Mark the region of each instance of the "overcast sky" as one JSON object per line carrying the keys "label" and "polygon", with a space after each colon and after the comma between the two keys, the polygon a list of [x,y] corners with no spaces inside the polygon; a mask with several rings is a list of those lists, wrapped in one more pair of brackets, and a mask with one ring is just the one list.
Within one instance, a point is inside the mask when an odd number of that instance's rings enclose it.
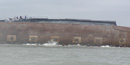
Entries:
{"label": "overcast sky", "polygon": [[110,20],[115,21],[118,23],[116,24],[122,26],[126,26],[130,27],[130,0],[0,0],[0,19],[3,19],[16,16],[26,16],[24,15],[31,17],[37,17],[54,18],[69,18],[80,19],[84,19],[101,20]]}

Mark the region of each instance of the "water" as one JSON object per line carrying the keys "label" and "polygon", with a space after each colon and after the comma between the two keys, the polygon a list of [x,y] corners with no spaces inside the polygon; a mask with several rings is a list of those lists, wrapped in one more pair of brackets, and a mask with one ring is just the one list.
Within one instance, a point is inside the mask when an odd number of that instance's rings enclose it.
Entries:
{"label": "water", "polygon": [[75,46],[62,46],[58,45],[54,46],[35,45],[0,45],[0,65],[130,65],[130,48],[124,48],[104,46],[102,47],[96,47],[80,46],[81,45]]}

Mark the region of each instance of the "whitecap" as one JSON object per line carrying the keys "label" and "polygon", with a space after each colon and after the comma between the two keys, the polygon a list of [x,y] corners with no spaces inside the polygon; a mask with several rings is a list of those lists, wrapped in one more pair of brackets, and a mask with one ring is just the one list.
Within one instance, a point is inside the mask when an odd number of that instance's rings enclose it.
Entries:
{"label": "whitecap", "polygon": [[34,43],[33,44],[31,43],[25,43],[27,44],[22,44],[25,45],[32,46],[36,46],[38,44]]}
{"label": "whitecap", "polygon": [[103,45],[105,46],[100,46],[102,47],[109,48],[111,46],[107,45]]}
{"label": "whitecap", "polygon": [[58,42],[51,40],[52,41],[47,41],[49,42],[42,44],[45,46],[55,46],[59,43]]}

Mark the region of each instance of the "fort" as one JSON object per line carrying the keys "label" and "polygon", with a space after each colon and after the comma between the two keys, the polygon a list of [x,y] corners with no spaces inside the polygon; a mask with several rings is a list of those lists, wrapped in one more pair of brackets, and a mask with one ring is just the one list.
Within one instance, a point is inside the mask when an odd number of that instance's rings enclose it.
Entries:
{"label": "fort", "polygon": [[22,19],[12,20],[12,19],[8,21],[2,20],[0,20],[0,43],[2,44],[6,43],[10,44],[14,44],[31,43],[36,43],[43,44],[51,40],[53,40],[59,43],[59,44],[66,45],[72,44],[73,45],[78,44],[92,46],[110,45],[111,46],[121,46],[130,47],[130,28],[128,27],[117,26],[116,22],[114,21],[101,21],[93,20],[75,19],[57,19],[39,18],[30,18],[28,19],[24,18],[26,19]]}

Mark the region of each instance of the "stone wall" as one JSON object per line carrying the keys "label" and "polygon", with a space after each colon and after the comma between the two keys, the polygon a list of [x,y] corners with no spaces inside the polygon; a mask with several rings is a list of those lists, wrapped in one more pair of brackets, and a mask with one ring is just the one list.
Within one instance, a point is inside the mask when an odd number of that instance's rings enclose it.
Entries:
{"label": "stone wall", "polygon": [[130,46],[130,28],[117,26],[110,26],[92,25],[87,25],[75,24],[71,24],[53,23],[40,23],[22,22],[10,22],[6,23],[4,22],[0,22],[0,43],[7,43],[12,44],[17,43],[39,43],[43,44],[51,40],[57,41],[60,44],[74,44],[91,45],[106,45],[123,46]]}

